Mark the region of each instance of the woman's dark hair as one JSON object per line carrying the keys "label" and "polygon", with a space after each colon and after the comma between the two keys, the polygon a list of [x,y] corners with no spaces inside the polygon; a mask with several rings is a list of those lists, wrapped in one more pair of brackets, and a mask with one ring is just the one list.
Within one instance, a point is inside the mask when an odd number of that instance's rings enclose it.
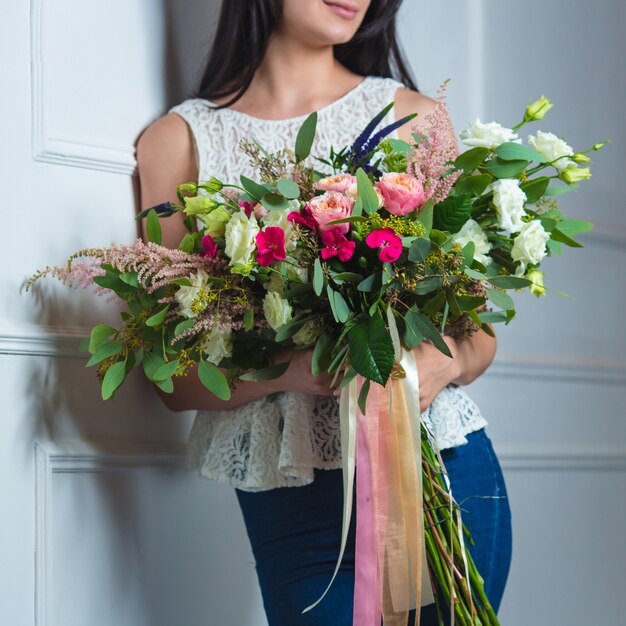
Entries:
{"label": "woman's dark hair", "polygon": [[[211,100],[233,95],[230,99],[218,108],[228,107],[238,100],[248,88],[256,71],[263,59],[270,36],[280,21],[282,13],[282,0],[222,0],[216,32],[204,71],[195,97]],[[372,0],[360,27],[351,40],[333,47],[335,58],[348,69],[358,74],[366,76],[370,75],[395,78],[416,91],[417,87],[397,39],[396,28],[396,15],[403,0]],[[388,55],[380,54],[386,50]]]}

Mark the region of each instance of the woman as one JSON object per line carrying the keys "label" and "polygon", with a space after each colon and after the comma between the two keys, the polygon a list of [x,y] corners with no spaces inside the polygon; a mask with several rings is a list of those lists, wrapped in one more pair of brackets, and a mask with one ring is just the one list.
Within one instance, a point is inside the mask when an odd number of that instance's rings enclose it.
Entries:
{"label": "woman", "polygon": [[[392,99],[396,102],[385,123],[416,111],[418,126],[435,102],[419,93],[406,67],[396,40],[395,19],[401,0],[229,0],[223,3],[213,47],[196,97],[186,100],[147,128],[138,141],[137,158],[141,185],[142,209],[175,197],[176,185],[213,176],[236,183],[240,174],[255,175],[252,166],[236,146],[242,137],[254,137],[270,151],[293,145],[299,125],[312,110],[319,111],[318,130],[312,154],[324,155],[330,147],[347,145],[370,118]],[[342,502],[342,476],[337,421],[337,405],[329,376],[311,375],[311,349],[294,353],[287,373],[268,383],[240,383],[228,403],[210,396],[193,375],[178,381],[174,394],[161,396],[172,410],[200,410],[189,438],[189,467],[197,467],[201,475],[235,485],[253,551],[269,626],[319,625],[350,626],[354,585],[354,520],[341,571],[323,602],[302,616],[301,611],[319,597],[329,581],[339,549]],[[419,368],[421,409],[442,451],[455,496],[475,541],[472,552],[494,608],[498,608],[508,573],[511,553],[510,514],[502,473],[478,409],[458,386],[468,384],[485,371],[495,355],[496,340],[481,331],[464,340],[446,339],[454,358],[450,359],[425,342],[415,350]],[[176,247],[185,231],[180,213],[164,222],[163,245]],[[422,624],[435,624],[433,605],[422,609]],[[411,124],[400,128],[395,136],[410,141]]]}

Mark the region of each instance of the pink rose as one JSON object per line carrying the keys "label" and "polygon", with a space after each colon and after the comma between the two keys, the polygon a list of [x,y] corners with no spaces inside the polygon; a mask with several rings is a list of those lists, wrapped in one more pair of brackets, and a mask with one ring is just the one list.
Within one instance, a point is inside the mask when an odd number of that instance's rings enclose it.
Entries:
{"label": "pink rose", "polygon": [[418,207],[424,204],[427,200],[422,183],[417,178],[405,173],[401,173],[391,172],[389,173],[384,173],[381,178],[375,185],[380,191],[385,201],[385,207],[388,212],[398,216],[408,214]]}
{"label": "pink rose", "polygon": [[325,232],[335,227],[339,229],[341,233],[347,233],[350,227],[350,223],[332,224],[328,224],[330,222],[348,217],[351,215],[354,202],[343,194],[336,191],[327,191],[322,195],[314,197],[309,201],[309,206],[313,217],[317,223],[320,232]]}
{"label": "pink rose", "polygon": [[326,191],[331,191],[344,192],[349,185],[356,183],[356,177],[345,173],[336,175],[328,176],[319,180],[315,184],[315,189]]}

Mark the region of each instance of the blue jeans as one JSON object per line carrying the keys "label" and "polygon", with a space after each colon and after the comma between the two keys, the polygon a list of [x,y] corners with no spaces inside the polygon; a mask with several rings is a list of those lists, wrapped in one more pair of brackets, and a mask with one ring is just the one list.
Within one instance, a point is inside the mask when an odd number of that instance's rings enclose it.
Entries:
{"label": "blue jeans", "polygon": [[[355,516],[353,513],[347,545],[340,571],[326,597],[314,608],[302,616],[301,611],[320,597],[332,576],[340,546],[343,499],[341,470],[316,470],[313,484],[301,487],[285,487],[259,492],[236,491],[255,559],[257,573],[269,626],[352,626],[353,612],[354,577]],[[486,592],[494,609],[498,610],[508,575],[512,550],[511,516],[503,474],[489,438],[484,428],[467,435],[468,444],[441,451],[455,498],[461,507],[463,520],[472,534],[474,545],[469,548],[478,570],[485,581]],[[421,609],[421,625],[435,626],[437,622],[434,604]]]}

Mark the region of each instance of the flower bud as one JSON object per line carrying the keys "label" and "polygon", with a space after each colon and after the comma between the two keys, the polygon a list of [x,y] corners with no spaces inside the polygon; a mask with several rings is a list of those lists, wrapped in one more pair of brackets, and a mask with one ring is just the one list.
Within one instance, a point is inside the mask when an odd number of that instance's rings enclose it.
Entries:
{"label": "flower bud", "polygon": [[592,176],[591,175],[590,168],[579,168],[574,165],[570,165],[562,171],[560,172],[559,176],[562,180],[568,184],[575,184],[588,179]]}
{"label": "flower bud", "polygon": [[201,185],[199,186],[204,189],[209,193],[215,193],[221,190],[224,184],[219,180],[213,177]]}
{"label": "flower bud", "polygon": [[524,277],[531,281],[529,288],[530,292],[534,294],[535,296],[540,297],[545,295],[545,291],[543,279],[543,272],[533,268],[530,268],[526,273]]}
{"label": "flower bud", "polygon": [[178,186],[178,190],[182,193],[187,192],[192,194],[196,194],[197,193],[198,185],[195,183],[191,182],[189,183],[185,183]]}
{"label": "flower bud", "polygon": [[367,268],[368,266],[368,262],[366,258],[362,256],[358,259],[359,266],[363,268]]}
{"label": "flower bud", "polygon": [[548,99],[541,95],[541,98],[527,107],[524,116],[524,122],[535,121],[543,119],[546,113],[554,106]]}
{"label": "flower bud", "polygon": [[593,149],[595,151],[597,151],[601,149],[606,145],[610,143],[610,141],[605,141],[600,143],[594,144]]}
{"label": "flower bud", "polygon": [[576,153],[571,157],[574,162],[578,164],[582,164],[587,163],[591,161],[591,159],[584,154],[582,153]]}
{"label": "flower bud", "polygon": [[214,210],[219,204],[217,201],[206,196],[184,197],[185,207],[182,211],[187,215],[197,216],[198,215],[204,215]]}

